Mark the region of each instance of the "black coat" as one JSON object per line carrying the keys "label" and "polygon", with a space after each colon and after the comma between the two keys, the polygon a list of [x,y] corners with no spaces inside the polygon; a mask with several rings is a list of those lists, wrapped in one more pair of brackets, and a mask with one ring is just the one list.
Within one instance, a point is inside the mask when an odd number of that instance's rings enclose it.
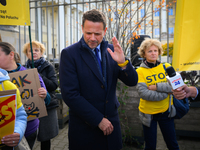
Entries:
{"label": "black coat", "polygon": [[197,91],[198,89],[198,94],[196,98],[193,100],[198,101],[200,101],[200,88],[198,86]]}
{"label": "black coat", "polygon": [[49,93],[51,97],[51,101],[49,105],[48,104],[47,109],[51,109],[59,106],[58,101],[56,98],[55,94],[55,90],[56,90],[58,86],[58,82],[55,70],[52,64],[51,64],[47,61],[46,60],[39,70],[38,71],[44,82],[47,90]]}
{"label": "black coat", "polygon": [[[69,149],[78,150],[118,150],[122,148],[122,143],[121,130],[119,120],[118,111],[119,103],[117,99],[116,92],[116,86],[118,78],[123,81],[126,85],[132,86],[136,85],[138,80],[137,74],[135,70],[129,61],[126,69],[122,70],[112,58],[107,51],[107,47],[113,50],[113,46],[104,41],[101,43],[102,61],[102,67],[104,78],[102,75],[100,69],[97,65],[97,61],[94,55],[90,49],[85,43],[82,38],[78,43],[72,45],[62,50],[61,54],[59,71],[61,92],[63,99],[70,109],[69,112]],[[111,122],[114,127],[114,131],[109,136],[104,136],[103,132],[98,127],[98,125],[104,117],[106,118]]]}

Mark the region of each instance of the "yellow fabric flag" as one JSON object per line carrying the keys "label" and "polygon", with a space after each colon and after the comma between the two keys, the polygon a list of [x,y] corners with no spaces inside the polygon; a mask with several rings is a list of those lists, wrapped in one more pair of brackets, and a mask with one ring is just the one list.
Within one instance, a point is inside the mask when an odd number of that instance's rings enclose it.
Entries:
{"label": "yellow fabric flag", "polygon": [[200,4],[200,0],[190,0],[192,1],[186,0],[177,0],[176,14],[175,25],[174,47],[173,54],[173,58],[172,65],[176,71],[200,70],[200,27],[199,29],[200,21],[200,16],[199,18],[200,10],[199,8]]}
{"label": "yellow fabric flag", "polygon": [[30,25],[30,13],[29,4],[29,0],[1,0],[0,3],[0,25]]}

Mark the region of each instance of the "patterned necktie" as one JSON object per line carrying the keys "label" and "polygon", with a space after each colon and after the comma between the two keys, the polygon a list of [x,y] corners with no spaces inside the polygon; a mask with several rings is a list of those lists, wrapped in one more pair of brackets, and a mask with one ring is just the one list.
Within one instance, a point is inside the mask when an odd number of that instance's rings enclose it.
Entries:
{"label": "patterned necktie", "polygon": [[95,48],[95,55],[99,64],[101,71],[102,73],[101,61],[99,55],[99,49],[97,48]]}

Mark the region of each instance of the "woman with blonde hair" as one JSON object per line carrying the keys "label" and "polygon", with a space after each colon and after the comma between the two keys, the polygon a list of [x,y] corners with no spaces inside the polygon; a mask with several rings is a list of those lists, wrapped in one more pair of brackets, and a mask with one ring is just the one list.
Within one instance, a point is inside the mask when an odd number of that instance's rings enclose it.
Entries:
{"label": "woman with blonde hair", "polygon": [[139,68],[136,70],[138,74],[138,79],[137,90],[140,97],[139,110],[139,117],[143,124],[143,128],[145,143],[145,150],[156,150],[157,132],[157,123],[158,123],[162,133],[167,146],[169,150],[179,150],[179,147],[176,138],[174,123],[174,119],[170,117],[168,109],[170,104],[169,103],[170,94],[172,93],[172,90],[166,79],[165,67],[169,67],[171,65],[168,63],[162,64],[158,59],[159,55],[162,55],[162,49],[161,42],[155,39],[145,39],[141,44],[138,53],[143,59],[143,60]]}
{"label": "woman with blonde hair", "polygon": [[[47,110],[48,116],[40,118],[39,130],[38,137],[38,141],[41,141],[41,149],[44,150],[50,150],[51,144],[51,139],[58,135],[58,122],[57,113],[58,101],[56,98],[55,93],[56,88],[57,90],[58,84],[57,77],[53,65],[46,60],[43,56],[44,52],[45,52],[45,48],[43,44],[37,41],[32,41],[33,56],[34,66],[38,71],[44,82],[46,86],[47,90],[51,97],[51,101],[49,105],[47,106]],[[32,56],[30,47],[30,43],[26,43],[23,48],[23,52],[28,58],[28,59],[25,65],[26,68],[31,68],[32,66]]]}
{"label": "woman with blonde hair", "polygon": [[[20,57],[18,53],[16,52],[14,47],[10,44],[6,42],[0,42],[0,68],[4,69],[9,73],[26,70],[26,68],[21,65],[20,62]],[[37,135],[39,124],[39,120],[37,117],[36,119],[28,121],[27,124],[26,130],[24,135],[31,149],[32,149]],[[45,85],[41,77],[39,76],[40,83],[41,87],[38,90],[38,94],[41,98],[45,100],[45,103],[47,106],[51,98],[47,98],[47,93]]]}

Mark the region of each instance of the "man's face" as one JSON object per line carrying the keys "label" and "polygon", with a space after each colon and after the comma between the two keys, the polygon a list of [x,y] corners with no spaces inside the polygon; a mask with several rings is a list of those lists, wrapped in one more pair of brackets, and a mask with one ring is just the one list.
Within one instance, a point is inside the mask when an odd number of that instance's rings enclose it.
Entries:
{"label": "man's face", "polygon": [[103,27],[103,23],[101,22],[94,22],[87,20],[86,20],[84,24],[84,28],[82,25],[82,30],[84,39],[87,45],[92,49],[96,48],[102,41],[104,36],[106,33],[107,28],[104,29]]}

